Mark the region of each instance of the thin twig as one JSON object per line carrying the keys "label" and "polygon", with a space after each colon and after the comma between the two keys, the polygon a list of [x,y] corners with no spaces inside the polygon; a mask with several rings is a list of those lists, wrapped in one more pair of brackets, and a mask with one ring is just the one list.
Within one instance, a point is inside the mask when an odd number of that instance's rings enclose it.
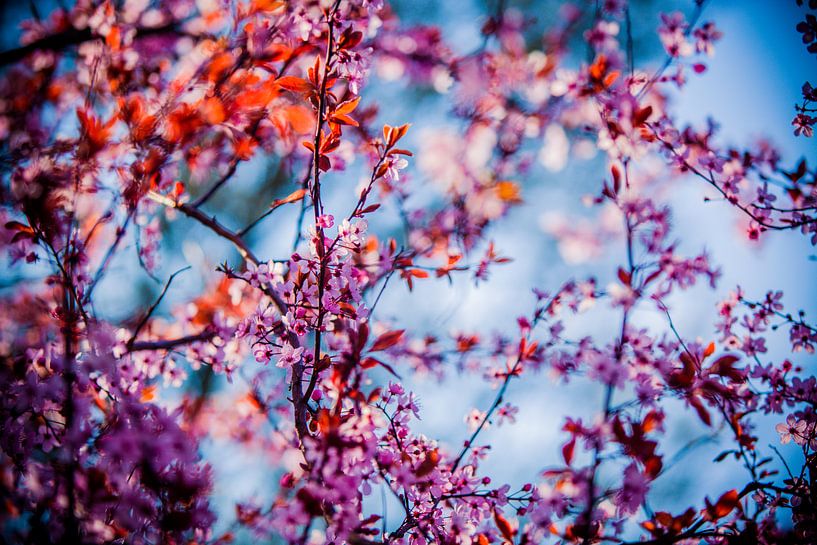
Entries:
{"label": "thin twig", "polygon": [[134,331],[126,346],[130,349],[144,326],[145,326],[152,315],[163,299],[176,276],[187,270],[191,269],[191,266],[187,266],[173,273],[168,279],[160,294],[148,310],[134,330]]}

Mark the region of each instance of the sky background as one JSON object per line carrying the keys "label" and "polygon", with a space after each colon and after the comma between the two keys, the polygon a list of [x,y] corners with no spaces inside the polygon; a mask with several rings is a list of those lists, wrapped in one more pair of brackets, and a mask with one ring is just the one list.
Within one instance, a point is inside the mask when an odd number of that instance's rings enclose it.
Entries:
{"label": "sky background", "polygon": [[[566,211],[571,219],[593,215],[580,204],[580,195],[595,188],[605,169],[602,161],[571,163],[564,171],[554,174],[538,169],[522,180],[525,203],[490,232],[502,255],[513,257],[513,263],[493,268],[490,279],[476,287],[469,278],[459,276],[451,287],[444,282],[418,282],[413,296],[395,282],[377,308],[379,319],[395,318],[402,326],[444,337],[451,332],[466,330],[514,332],[516,317],[532,310],[531,287],[553,289],[569,278],[597,274],[604,286],[623,258],[624,248],[611,247],[595,263],[569,267],[561,258],[554,240],[541,229],[542,216],[553,210]],[[788,165],[803,155],[815,160],[815,139],[794,138],[790,123],[803,81],[817,75],[817,56],[807,54],[794,27],[802,13],[793,0],[747,0],[739,2],[709,1],[702,20],[714,20],[724,33],[705,74],[691,77],[683,93],[671,99],[680,119],[702,124],[711,115],[721,123],[720,141],[746,146],[762,135],[777,145]],[[802,236],[791,233],[770,233],[760,245],[741,242],[736,212],[721,202],[703,203],[707,190],[702,181],[691,178],[672,193],[674,228],[688,254],[706,247],[723,273],[717,292],[695,288],[671,300],[673,318],[682,335],[710,340],[717,302],[739,283],[750,296],[761,298],[768,288],[784,289],[786,306],[817,315],[815,251]],[[601,390],[577,380],[565,388],[542,373],[513,383],[506,398],[520,408],[517,425],[488,429],[479,442],[496,445],[483,468],[497,483],[537,481],[543,469],[558,462],[564,436],[560,429],[566,415],[590,417],[602,408]],[[420,397],[422,412],[421,430],[457,450],[467,433],[462,419],[472,408],[487,409],[495,394],[481,378],[452,376],[444,383],[419,377],[407,382]],[[195,267],[170,292],[164,310],[195,295],[214,273],[200,275],[196,270],[210,271],[225,258],[234,261],[234,250],[199,227],[187,222],[168,231],[162,277],[189,263]],[[443,35],[460,53],[472,50],[478,43],[485,3],[463,0],[397,0],[396,12],[408,22],[443,26]],[[418,146],[424,130],[455,123],[447,114],[444,97],[414,94],[403,82],[381,82],[374,79],[366,99],[381,102],[383,123],[413,122],[406,147]],[[683,465],[700,471],[672,471],[659,481],[653,496],[661,509],[677,509],[689,490],[714,494],[739,483],[745,476],[728,461],[715,465],[710,462],[718,450],[713,447],[691,452]],[[262,453],[238,451],[218,456],[216,501],[229,510],[233,499],[247,496],[268,497],[275,479]],[[115,320],[130,315],[160,289],[140,272],[132,251],[116,260],[100,291],[97,311]],[[230,192],[234,204],[227,203],[222,193],[212,204],[225,207],[227,225],[242,225],[242,201],[270,202],[266,180],[275,170],[275,161],[260,157],[242,165]],[[636,30],[637,62],[654,68],[660,61],[658,40],[654,33],[660,10],[692,11],[693,1],[634,2],[633,23]],[[254,233],[253,245],[259,255],[280,258],[288,254],[296,210],[283,208]],[[330,173],[326,178],[327,211],[348,209],[360,170],[352,167],[347,174]],[[669,420],[666,454],[706,432],[692,413],[680,410]],[[16,22],[25,15],[25,3],[8,3],[2,7],[0,46],[4,49],[14,45]],[[550,2],[508,0],[507,5],[520,7],[541,20],[554,16]],[[609,332],[609,314],[591,312],[580,327],[600,336]],[[664,317],[653,311],[637,312],[636,323],[663,328]],[[761,433],[761,445],[777,440],[772,430],[777,419],[769,419]],[[785,348],[785,343],[771,344],[771,355]],[[51,2],[37,2],[43,14],[49,11]],[[412,159],[409,175],[421,179]],[[814,358],[799,357],[803,364],[814,366]],[[395,229],[388,219],[376,228]],[[284,196],[291,187],[272,189]],[[210,444],[212,454],[225,447]]]}

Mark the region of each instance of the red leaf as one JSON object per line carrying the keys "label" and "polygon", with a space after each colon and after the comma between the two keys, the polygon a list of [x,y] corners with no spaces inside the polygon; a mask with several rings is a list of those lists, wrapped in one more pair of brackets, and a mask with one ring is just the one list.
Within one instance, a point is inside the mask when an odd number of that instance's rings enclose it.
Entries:
{"label": "red leaf", "polygon": [[648,433],[657,428],[661,423],[663,419],[663,415],[652,409],[644,418],[641,425],[644,433]]}
{"label": "red leaf", "polygon": [[733,489],[721,495],[721,496],[714,505],[711,505],[707,498],[705,512],[707,519],[714,521],[726,516],[739,505],[739,495],[737,490]]}
{"label": "red leaf", "polygon": [[636,111],[633,117],[633,125],[636,127],[643,125],[647,121],[651,115],[653,111],[653,107],[648,105],[644,108]]}
{"label": "red leaf", "polygon": [[395,330],[393,331],[389,331],[381,335],[375,340],[373,345],[369,351],[379,351],[384,350],[393,346],[400,342],[404,334],[404,330]]}
{"label": "red leaf", "polygon": [[698,397],[693,395],[688,398],[690,404],[696,411],[699,417],[707,426],[711,426],[711,416]]}
{"label": "red leaf", "polygon": [[10,221],[5,224],[5,228],[11,230],[33,234],[34,230],[29,226],[17,221]]}
{"label": "red leaf", "polygon": [[707,371],[711,374],[727,377],[734,382],[742,382],[744,378],[743,373],[739,370],[734,368],[734,365],[739,359],[736,355],[727,354],[717,359],[710,367]]}
{"label": "red leaf", "polygon": [[251,158],[257,143],[251,136],[243,135],[237,138],[233,144],[233,151],[237,158],[241,160],[247,160]]}
{"label": "red leaf", "polygon": [[574,436],[571,440],[562,447],[562,454],[566,464],[570,465],[573,458],[575,447],[576,442],[576,438]]}
{"label": "red leaf", "polygon": [[360,353],[367,342],[369,335],[369,328],[366,323],[362,323],[359,327],[358,332],[358,337],[355,350],[358,354]]}
{"label": "red leaf", "polygon": [[516,532],[515,531],[508,520],[503,517],[498,511],[494,511],[494,520],[497,527],[502,535],[507,541],[512,542]]}
{"label": "red leaf", "polygon": [[319,160],[319,167],[322,171],[326,172],[330,170],[331,168],[331,162],[328,156],[324,155],[320,155]]}
{"label": "red leaf", "polygon": [[617,71],[611,71],[604,79],[604,86],[606,87],[610,87],[618,78],[621,72]]}
{"label": "red leaf", "polygon": [[440,458],[438,450],[434,449],[426,453],[425,457],[423,461],[418,467],[415,473],[418,477],[423,477],[431,473],[437,466],[439,462]]}
{"label": "red leaf", "polygon": [[380,361],[375,358],[370,357],[366,357],[368,358],[363,359],[360,364],[362,368],[367,369],[369,369],[375,367],[381,363]]}
{"label": "red leaf", "polygon": [[363,209],[359,212],[359,215],[363,215],[369,213],[370,213],[378,209],[381,205],[379,203],[375,203],[373,204],[368,206]]}
{"label": "red leaf", "polygon": [[655,479],[660,473],[663,467],[662,458],[656,455],[654,455],[647,458],[644,463],[645,468],[645,472],[651,479]]}
{"label": "red leaf", "polygon": [[75,111],[82,130],[83,141],[80,150],[82,156],[91,156],[103,148],[107,143],[111,135],[113,126],[117,119],[116,115],[112,116],[107,122],[103,123],[100,118],[95,117],[92,112],[79,108]]}
{"label": "red leaf", "polygon": [[621,173],[619,169],[616,165],[611,165],[611,171],[613,178],[613,185],[614,193],[618,193],[620,189],[621,185]]}

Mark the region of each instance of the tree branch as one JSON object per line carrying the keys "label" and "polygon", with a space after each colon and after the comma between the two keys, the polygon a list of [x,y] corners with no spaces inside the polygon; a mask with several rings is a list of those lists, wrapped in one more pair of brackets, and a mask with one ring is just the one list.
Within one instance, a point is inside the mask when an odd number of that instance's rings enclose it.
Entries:
{"label": "tree branch", "polygon": [[[83,29],[71,28],[62,32],[52,34],[20,47],[0,52],[0,67],[8,66],[24,59],[29,55],[37,51],[44,51],[59,52],[74,46],[96,39],[102,39],[102,37],[94,35],[89,28]],[[138,28],[135,39],[166,34],[183,34],[176,23],[152,28]]]}

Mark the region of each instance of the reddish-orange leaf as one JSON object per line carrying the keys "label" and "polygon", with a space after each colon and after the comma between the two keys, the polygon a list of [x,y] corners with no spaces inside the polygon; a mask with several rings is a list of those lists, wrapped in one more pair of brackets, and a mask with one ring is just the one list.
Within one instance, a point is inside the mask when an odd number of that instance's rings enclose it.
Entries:
{"label": "reddish-orange leaf", "polygon": [[633,116],[633,126],[637,127],[642,125],[648,120],[651,115],[653,111],[653,107],[648,105],[644,108],[636,110]]}
{"label": "reddish-orange leaf", "polygon": [[222,123],[226,118],[224,107],[220,99],[216,96],[205,99],[202,103],[202,109],[205,118],[210,124],[215,125]]}
{"label": "reddish-orange leaf", "polygon": [[155,129],[157,124],[157,118],[153,115],[145,115],[132,127],[131,136],[134,142],[144,141],[153,135]]}
{"label": "reddish-orange leaf", "polygon": [[369,369],[379,365],[385,369],[390,373],[399,379],[401,378],[392,367],[388,364],[382,361],[372,357],[366,357],[360,363],[361,367],[365,369]]}
{"label": "reddish-orange leaf", "polygon": [[613,188],[616,195],[619,191],[621,186],[621,174],[620,169],[615,165],[611,165],[611,173],[613,177]]}
{"label": "reddish-orange leaf", "polygon": [[688,398],[690,405],[694,408],[697,413],[699,417],[707,426],[711,426],[712,423],[710,414],[704,406],[701,400],[698,396],[693,395]]}
{"label": "reddish-orange leaf", "polygon": [[82,130],[83,142],[79,154],[89,156],[94,154],[105,146],[111,134],[112,128],[117,119],[116,115],[112,117],[108,121],[104,123],[90,112],[80,108],[78,108],[76,112]]}
{"label": "reddish-orange leaf", "polygon": [[605,55],[599,54],[594,63],[588,68],[589,75],[595,80],[599,80],[603,77],[607,70],[607,60]]}
{"label": "reddish-orange leaf", "polygon": [[511,181],[499,181],[495,187],[496,193],[500,200],[510,203],[518,203],[522,202],[519,185]]}
{"label": "reddish-orange leaf", "polygon": [[329,171],[331,168],[331,162],[328,156],[324,155],[320,155],[319,158],[318,164],[320,169],[325,172]]}
{"label": "reddish-orange leaf", "polygon": [[317,421],[319,430],[324,434],[326,434],[340,425],[340,419],[337,415],[332,415],[328,409],[321,409],[318,413]]}
{"label": "reddish-orange leaf", "polygon": [[563,458],[566,464],[570,465],[572,461],[574,453],[576,441],[575,436],[571,440],[562,447],[562,452]]}
{"label": "reddish-orange leaf", "polygon": [[275,97],[278,92],[277,87],[272,83],[266,83],[256,87],[245,89],[234,98],[234,105],[239,109],[251,109],[264,108]]}
{"label": "reddish-orange leaf", "polygon": [[361,367],[365,369],[369,369],[375,367],[380,364],[380,361],[375,358],[369,357],[368,357],[361,360],[360,365]]}
{"label": "reddish-orange leaf", "polygon": [[507,541],[512,542],[516,532],[515,531],[509,521],[502,516],[498,511],[494,511],[494,520],[497,527],[502,535]]}
{"label": "reddish-orange leaf", "polygon": [[673,521],[673,517],[670,513],[661,511],[655,514],[655,519],[661,526],[665,527],[669,527]]}
{"label": "reddish-orange leaf", "polygon": [[657,526],[654,522],[650,521],[645,521],[640,523],[641,526],[645,529],[651,533],[655,533],[654,532],[657,528]]}
{"label": "reddish-orange leaf", "polygon": [[358,97],[351,100],[345,101],[337,105],[333,113],[336,115],[344,114],[348,114],[355,110],[359,103],[362,98]]}
{"label": "reddish-orange leaf", "polygon": [[253,392],[248,392],[244,398],[244,401],[248,403],[255,411],[262,411],[263,407],[257,395]]}
{"label": "reddish-orange leaf", "polygon": [[312,133],[315,125],[315,118],[312,111],[307,107],[300,105],[291,105],[281,109],[285,118],[290,124],[295,132],[302,134]]}
{"label": "reddish-orange leaf", "polygon": [[157,387],[156,385],[150,385],[152,386],[147,386],[143,388],[140,396],[140,401],[144,403],[151,401],[155,398]]}
{"label": "reddish-orange leaf", "polygon": [[362,216],[369,213],[376,211],[381,206],[379,203],[375,203],[366,207],[359,212],[358,216]]}
{"label": "reddish-orange leaf", "polygon": [[220,79],[234,63],[234,58],[229,52],[222,52],[213,56],[207,68],[207,76],[210,81],[216,81]]}
{"label": "reddish-orange leaf", "polygon": [[307,192],[305,188],[301,188],[293,192],[286,197],[282,199],[278,199],[274,201],[270,208],[276,208],[282,205],[299,201],[304,198]]}
{"label": "reddish-orange leaf", "polygon": [[405,124],[399,127],[398,127],[392,131],[391,137],[389,141],[389,148],[393,147],[400,139],[404,137],[408,130],[411,124]]}
{"label": "reddish-orange leaf", "polygon": [[645,473],[652,479],[656,478],[660,473],[663,466],[662,457],[654,455],[647,458],[644,462],[645,469]]}
{"label": "reddish-orange leaf", "polygon": [[190,105],[191,104],[183,103],[168,115],[166,121],[167,124],[165,134],[167,140],[174,143],[183,142],[204,124],[199,112]]}
{"label": "reddish-orange leaf", "polygon": [[734,509],[739,506],[739,495],[737,490],[733,489],[723,494],[714,505],[711,505],[707,499],[705,513],[708,519],[713,521],[725,517]]}
{"label": "reddish-orange leaf", "polygon": [[709,373],[730,378],[733,381],[738,382],[743,380],[743,375],[740,370],[734,368],[734,364],[740,359],[736,356],[731,354],[726,354],[717,359],[708,370]]}
{"label": "reddish-orange leaf", "polygon": [[428,475],[435,469],[439,462],[440,458],[438,450],[434,449],[426,453],[425,457],[423,461],[418,467],[415,473],[418,477],[423,477]]}
{"label": "reddish-orange leaf", "polygon": [[121,32],[118,26],[112,25],[109,32],[106,38],[106,45],[114,51],[118,51],[121,46]]}
{"label": "reddish-orange leaf", "polygon": [[233,145],[234,154],[241,160],[247,160],[251,158],[257,143],[251,136],[242,135],[236,139]]}
{"label": "reddish-orange leaf", "polygon": [[307,93],[313,90],[313,88],[311,84],[303,79],[293,76],[283,76],[274,81],[275,83],[282,88],[291,91],[299,93]]}
{"label": "reddish-orange leaf", "polygon": [[331,117],[331,121],[335,123],[354,126],[355,127],[359,126],[358,122],[349,116],[344,114],[333,114]]}
{"label": "reddish-orange leaf", "polygon": [[374,342],[370,350],[371,351],[381,351],[396,345],[403,337],[405,330],[395,330],[393,331],[389,331],[380,335]]}
{"label": "reddish-orange leaf", "polygon": [[604,79],[604,86],[606,87],[610,87],[618,78],[620,74],[619,71],[611,71]]}
{"label": "reddish-orange leaf", "polygon": [[252,0],[252,7],[254,11],[261,12],[272,12],[277,10],[285,6],[286,2],[279,0]]}
{"label": "reddish-orange leaf", "polygon": [[102,398],[100,397],[98,393],[94,392],[94,396],[93,397],[95,405],[103,412],[107,412],[108,407],[106,401]]}
{"label": "reddish-orange leaf", "polygon": [[16,221],[10,221],[5,224],[5,228],[11,230],[28,233],[30,234],[34,234],[34,230],[29,226],[20,222]]}
{"label": "reddish-orange leaf", "polygon": [[641,426],[644,433],[648,433],[656,429],[663,419],[663,417],[656,410],[652,410],[645,416]]}

